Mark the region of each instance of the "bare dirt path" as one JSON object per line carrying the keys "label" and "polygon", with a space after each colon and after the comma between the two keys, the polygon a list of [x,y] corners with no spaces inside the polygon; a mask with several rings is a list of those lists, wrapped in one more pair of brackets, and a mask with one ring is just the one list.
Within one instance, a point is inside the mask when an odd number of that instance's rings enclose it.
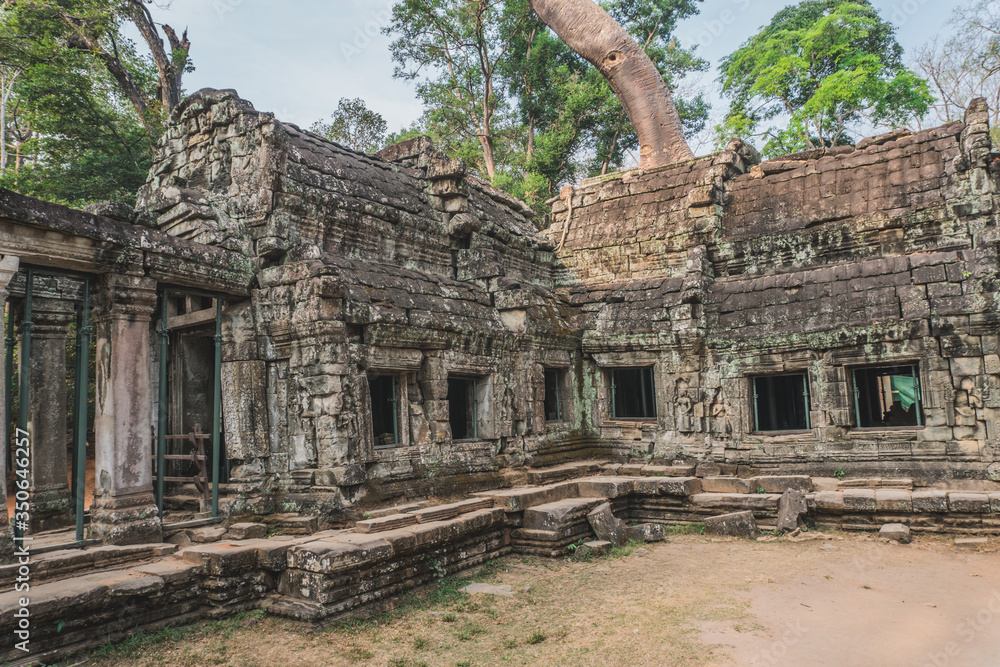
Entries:
{"label": "bare dirt path", "polygon": [[470,580],[510,585],[514,597],[466,596],[455,591],[467,582],[446,581],[410,597],[392,614],[315,633],[300,625],[256,615],[153,636],[93,657],[93,664],[122,666],[173,665],[367,665],[381,667],[531,665],[593,665],[598,666],[691,665],[1000,666],[1000,543],[978,551],[956,549],[947,538],[920,538],[908,546],[880,543],[862,536],[845,535],[833,540],[794,543],[731,541],[684,534],[647,550],[589,562],[545,562],[512,556],[474,574]]}

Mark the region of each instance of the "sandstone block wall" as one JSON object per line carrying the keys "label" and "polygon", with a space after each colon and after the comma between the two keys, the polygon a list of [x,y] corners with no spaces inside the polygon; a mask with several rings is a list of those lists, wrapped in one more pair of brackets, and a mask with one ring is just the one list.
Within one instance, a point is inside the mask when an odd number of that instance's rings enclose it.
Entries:
{"label": "sandstone block wall", "polygon": [[[545,232],[537,234],[528,207],[466,173],[464,166],[441,155],[423,138],[390,147],[377,156],[361,155],[261,113],[230,91],[200,91],[179,108],[139,200],[144,217],[169,233],[240,250],[257,268],[252,299],[227,307],[224,352],[226,441],[233,472],[228,497],[232,512],[311,511],[334,513],[361,501],[499,485],[502,466],[523,461],[547,462],[580,455],[709,460],[769,468],[805,466],[830,473],[846,463],[876,475],[886,469],[932,477],[999,477],[997,419],[1000,415],[1000,334],[997,330],[997,182],[984,105],[973,106],[966,121],[915,134],[895,132],[850,146],[759,163],[754,151],[737,140],[718,154],[644,173],[615,174],[564,189]],[[923,423],[913,428],[858,428],[853,371],[876,364],[914,366],[919,375]],[[805,373],[808,385],[808,428],[790,432],[755,432],[753,377]],[[611,369],[653,367],[655,418],[615,419],[612,410]],[[398,442],[389,448],[373,439],[369,382],[377,375],[392,375],[398,389]],[[469,378],[476,417],[465,440],[452,437],[449,378]],[[563,419],[545,421],[546,372],[559,383]]]}
{"label": "sandstone block wall", "polygon": [[[581,362],[570,307],[554,293],[552,245],[537,233],[527,206],[466,173],[465,166],[434,151],[424,138],[391,147],[379,157],[356,153],[256,111],[232,91],[203,91],[189,98],[176,112],[173,125],[161,144],[139,206],[146,218],[169,233],[242,250],[255,264],[257,280],[250,301],[227,304],[223,363],[227,455],[231,460],[230,511],[260,513],[304,510],[335,514],[365,497],[381,499],[498,485],[500,466],[532,458],[551,444],[570,453],[588,447],[585,413],[568,408],[562,422],[544,423],[544,368],[568,369]],[[398,442],[387,448],[374,441],[369,382],[378,374],[395,377]],[[449,377],[474,379],[475,426],[464,440],[453,439],[448,403]]]}
{"label": "sandstone block wall", "polygon": [[[983,103],[976,103],[965,121],[914,134],[902,130],[829,151],[817,150],[755,165],[752,152],[736,141],[722,153],[658,170],[589,181],[553,201],[552,224],[545,233],[562,248],[557,252],[557,291],[577,308],[585,360],[583,371],[594,389],[585,399],[602,439],[622,454],[704,458],[765,466],[834,471],[846,462],[863,470],[905,470],[932,477],[1000,478],[996,403],[997,377],[997,179]],[[858,429],[852,372],[873,365],[915,365],[919,373],[924,422],[918,429]],[[797,433],[755,433],[752,377],[804,372],[809,382],[809,428]],[[657,417],[643,421],[612,419],[608,368],[649,365],[655,368]]]}

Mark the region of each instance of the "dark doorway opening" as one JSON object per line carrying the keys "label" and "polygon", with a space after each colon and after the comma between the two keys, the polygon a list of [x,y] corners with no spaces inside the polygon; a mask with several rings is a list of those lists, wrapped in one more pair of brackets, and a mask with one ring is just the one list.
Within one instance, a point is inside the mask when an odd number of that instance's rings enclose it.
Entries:
{"label": "dark doorway opening", "polygon": [[373,375],[368,377],[370,393],[372,416],[372,422],[374,443],[376,447],[391,447],[399,444],[398,410],[398,395],[399,385],[397,376],[387,375]]}
{"label": "dark doorway opening", "polygon": [[448,391],[449,417],[453,440],[478,439],[477,410],[477,400],[476,396],[477,382],[475,378],[450,377],[448,381]]}
{"label": "dark doorway opening", "polygon": [[563,404],[563,382],[567,371],[559,369],[546,369],[544,376],[544,399],[545,421],[563,421],[565,418]]}
{"label": "dark doorway opening", "polygon": [[761,432],[810,430],[809,411],[809,398],[808,379],[806,374],[790,374],[788,375],[753,377],[753,393],[755,426],[754,430]]}
{"label": "dark doorway opening", "polygon": [[643,367],[641,368],[618,368],[610,370],[612,389],[612,414],[615,419],[656,419],[655,387],[653,367]]}

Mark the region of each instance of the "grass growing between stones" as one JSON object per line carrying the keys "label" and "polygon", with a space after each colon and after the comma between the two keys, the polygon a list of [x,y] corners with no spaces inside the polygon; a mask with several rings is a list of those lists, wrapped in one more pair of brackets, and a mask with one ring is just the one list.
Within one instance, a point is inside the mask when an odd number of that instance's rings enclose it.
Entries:
{"label": "grass growing between stones", "polygon": [[[226,664],[251,667],[275,665],[337,665],[383,667],[531,665],[634,665],[638,664],[719,665],[718,656],[700,642],[700,622],[725,619],[746,624],[744,604],[728,597],[731,585],[680,591],[672,563],[674,544],[648,545],[633,542],[586,562],[541,560],[517,555],[498,560],[457,577],[443,577],[433,585],[406,594],[394,601],[394,606],[369,617],[340,622],[318,632],[305,625],[256,613],[177,630],[166,630],[107,648],[91,656],[90,664],[106,667],[137,667]],[[473,581],[509,585],[515,596],[467,595],[458,590]]]}

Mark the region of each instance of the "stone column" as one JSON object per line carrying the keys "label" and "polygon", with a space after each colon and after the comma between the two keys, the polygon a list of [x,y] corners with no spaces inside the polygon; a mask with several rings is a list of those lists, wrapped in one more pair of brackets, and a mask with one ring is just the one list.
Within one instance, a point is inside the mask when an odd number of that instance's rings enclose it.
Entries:
{"label": "stone column", "polygon": [[[7,470],[6,465],[10,443],[13,442],[13,433],[9,433],[7,442],[0,443],[0,498],[3,498],[4,506],[0,514],[0,562],[4,561],[13,552],[13,546],[6,503],[7,493]],[[10,281],[18,270],[19,258],[11,256],[1,256],[0,261],[0,313],[4,312],[4,306],[9,295],[8,286]],[[0,348],[0,378],[6,378],[6,356],[4,348]],[[6,405],[3,399],[4,395],[0,390],[0,424],[7,423]],[[0,339],[7,337],[5,329],[0,335]]]}
{"label": "stone column", "polygon": [[152,474],[153,466],[152,453],[153,399],[151,371],[150,322],[156,303],[156,281],[143,277],[110,274],[101,276],[98,282],[95,315],[97,353],[96,372],[96,474],[95,497],[91,512],[90,535],[107,543],[121,545],[156,542],[162,541],[162,526],[155,503]]}
{"label": "stone column", "polygon": [[66,360],[66,347],[69,327],[75,316],[74,304],[69,301],[47,298],[34,298],[32,304],[32,340],[30,360],[21,359],[21,369],[27,362],[30,392],[28,430],[31,435],[29,530],[34,533],[73,525],[74,511],[68,483],[68,462],[67,448],[71,438],[68,426],[68,414]]}

